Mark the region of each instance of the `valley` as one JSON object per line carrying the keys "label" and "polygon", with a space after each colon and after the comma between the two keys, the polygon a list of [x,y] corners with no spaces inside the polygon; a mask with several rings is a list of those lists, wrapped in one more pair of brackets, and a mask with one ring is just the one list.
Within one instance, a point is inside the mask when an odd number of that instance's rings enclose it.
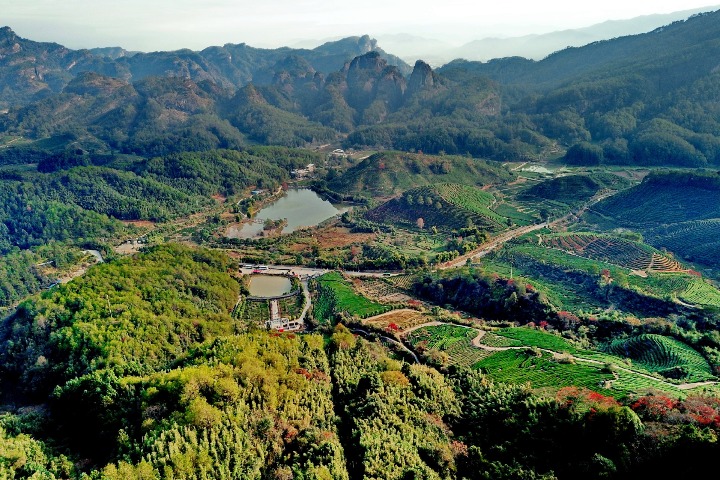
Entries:
{"label": "valley", "polygon": [[0,478],[83,479],[452,479],[697,478],[720,449],[720,120],[717,58],[720,12],[709,12],[642,34],[561,50],[539,61],[508,57],[481,63],[457,59],[435,70],[422,60],[410,66],[366,36],[335,40],[313,49],[259,49],[238,43],[204,49],[107,56],[105,50],[78,50],[21,38],[8,27],[0,29],[0,416]]}

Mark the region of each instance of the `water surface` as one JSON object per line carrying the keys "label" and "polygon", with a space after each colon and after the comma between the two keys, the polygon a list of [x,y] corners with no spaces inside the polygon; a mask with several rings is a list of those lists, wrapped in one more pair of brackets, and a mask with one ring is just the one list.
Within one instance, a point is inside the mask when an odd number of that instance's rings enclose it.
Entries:
{"label": "water surface", "polygon": [[269,219],[276,220],[287,219],[287,225],[283,228],[281,233],[290,233],[302,227],[312,227],[348,209],[339,209],[310,189],[295,189],[289,191],[282,197],[258,212],[251,222],[229,227],[226,233],[227,238],[239,238],[243,239],[256,237],[262,234],[264,220]]}
{"label": "water surface", "polygon": [[290,279],[284,276],[266,275],[252,275],[250,280],[249,287],[250,295],[256,297],[271,297],[280,296],[291,292],[292,286]]}

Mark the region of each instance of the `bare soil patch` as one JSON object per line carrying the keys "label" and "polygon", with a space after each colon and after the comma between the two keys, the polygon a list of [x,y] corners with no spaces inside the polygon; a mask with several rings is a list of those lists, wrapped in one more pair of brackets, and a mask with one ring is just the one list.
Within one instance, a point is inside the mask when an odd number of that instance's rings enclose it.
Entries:
{"label": "bare soil patch", "polygon": [[372,233],[351,233],[349,228],[333,226],[325,229],[320,230],[315,233],[315,237],[321,248],[329,249],[336,248],[341,248],[349,246],[353,244],[365,244],[371,242],[376,238],[376,234]]}
{"label": "bare soil patch", "polygon": [[420,324],[427,323],[427,318],[422,312],[412,309],[397,309],[364,320],[363,323],[370,326],[381,329],[388,329],[389,325],[394,324],[400,331],[408,329]]}

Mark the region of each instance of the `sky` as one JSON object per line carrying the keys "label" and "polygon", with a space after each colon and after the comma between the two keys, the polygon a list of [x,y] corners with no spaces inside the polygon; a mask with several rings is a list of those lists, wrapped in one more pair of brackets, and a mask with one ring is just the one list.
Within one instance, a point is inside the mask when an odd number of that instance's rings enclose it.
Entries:
{"label": "sky", "polygon": [[20,36],[38,41],[53,41],[74,49],[111,46],[120,46],[129,50],[152,51],[188,48],[199,50],[208,46],[229,43],[244,43],[258,47],[294,46],[301,41],[311,39],[324,40],[362,34],[374,36],[402,33],[441,40],[458,45],[476,39],[488,37],[507,37],[584,27],[610,20],[619,20],[657,13],[668,13],[716,4],[713,0],[606,0],[589,5],[582,1],[536,0],[382,0],[125,0],[0,0],[0,26],[8,25]]}

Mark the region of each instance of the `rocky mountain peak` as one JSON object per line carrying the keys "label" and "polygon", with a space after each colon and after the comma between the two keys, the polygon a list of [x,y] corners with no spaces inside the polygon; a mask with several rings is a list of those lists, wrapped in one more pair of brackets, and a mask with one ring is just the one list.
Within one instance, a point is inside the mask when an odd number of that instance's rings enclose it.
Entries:
{"label": "rocky mountain peak", "polygon": [[[8,47],[15,47],[20,39],[10,27],[5,26],[5,27],[0,28],[0,46],[6,53],[10,53]],[[16,51],[12,51],[12,53],[17,53]]]}
{"label": "rocky mountain peak", "polygon": [[377,50],[377,40],[372,38],[367,35],[362,35],[358,40],[358,48],[363,54]]}
{"label": "rocky mountain peak", "polygon": [[5,27],[0,27],[0,39],[11,38],[17,38],[17,36],[13,30],[9,27],[7,26],[3,26]]}
{"label": "rocky mountain peak", "polygon": [[379,73],[383,71],[387,65],[387,61],[381,57],[380,53],[376,51],[372,51],[354,58],[351,62],[349,68],[349,72],[357,71],[359,70]]}
{"label": "rocky mountain peak", "polygon": [[437,76],[430,66],[422,60],[418,60],[415,64],[412,73],[408,82],[408,93],[413,94],[427,88],[432,88],[437,82]]}

